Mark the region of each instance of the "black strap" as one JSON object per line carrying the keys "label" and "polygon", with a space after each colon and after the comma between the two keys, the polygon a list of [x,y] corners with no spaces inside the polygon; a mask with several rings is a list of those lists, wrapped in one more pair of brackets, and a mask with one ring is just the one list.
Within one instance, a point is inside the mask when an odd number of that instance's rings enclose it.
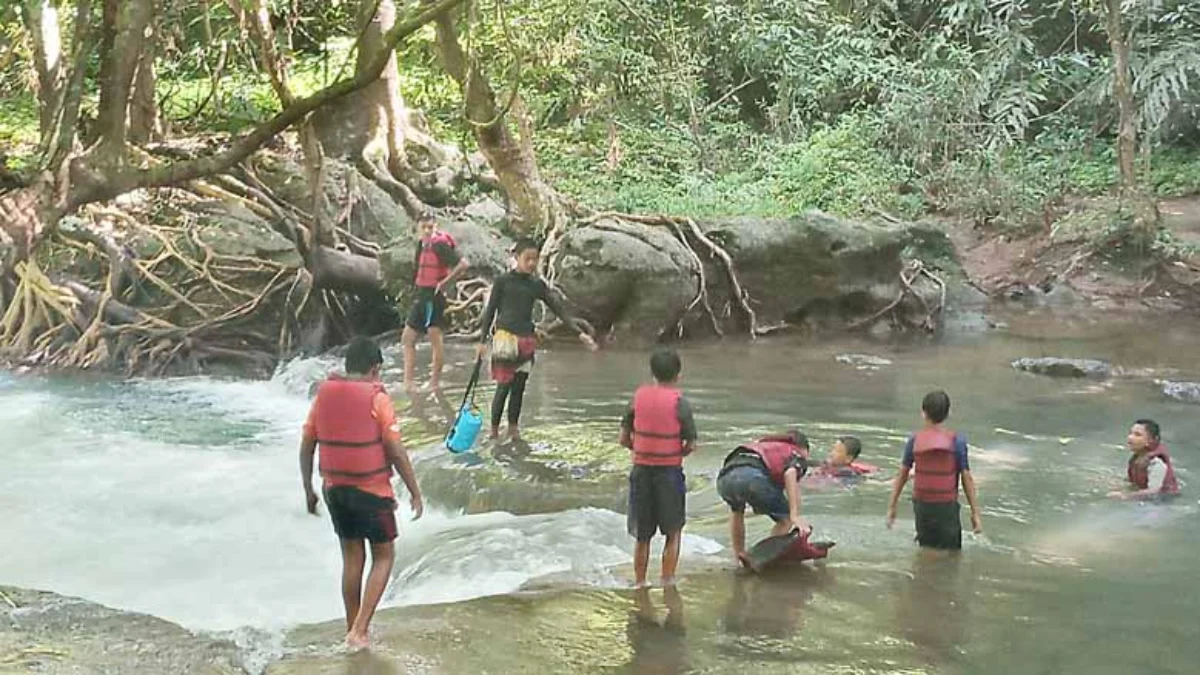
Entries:
{"label": "black strap", "polygon": [[469,398],[473,407],[475,406],[475,391],[481,372],[483,361],[483,357],[478,357],[475,364],[461,403],[459,409],[460,412],[466,404]]}
{"label": "black strap", "polygon": [[379,445],[383,442],[382,437],[378,437],[372,440],[360,442],[353,442],[330,439],[317,439],[318,444],[324,446],[332,446],[344,448],[364,448]]}

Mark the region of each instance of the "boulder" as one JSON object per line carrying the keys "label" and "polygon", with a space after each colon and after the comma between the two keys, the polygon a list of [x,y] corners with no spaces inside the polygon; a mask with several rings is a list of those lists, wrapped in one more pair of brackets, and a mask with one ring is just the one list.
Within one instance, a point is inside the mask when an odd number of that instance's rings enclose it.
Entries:
{"label": "boulder", "polygon": [[590,322],[602,335],[612,330],[614,334],[652,340],[676,328],[698,292],[700,273],[699,262],[666,228],[614,220],[605,219],[567,232],[562,242],[557,284],[570,300],[573,311]]}
{"label": "boulder", "polygon": [[1176,400],[1189,403],[1200,403],[1200,382],[1191,382],[1169,381],[1164,380],[1159,382],[1165,395]]}
{"label": "boulder", "polygon": [[1053,357],[1040,357],[1038,358],[1022,358],[1013,361],[1011,365],[1018,370],[1054,377],[1103,379],[1110,376],[1112,370],[1109,362],[1093,359],[1076,359]]}

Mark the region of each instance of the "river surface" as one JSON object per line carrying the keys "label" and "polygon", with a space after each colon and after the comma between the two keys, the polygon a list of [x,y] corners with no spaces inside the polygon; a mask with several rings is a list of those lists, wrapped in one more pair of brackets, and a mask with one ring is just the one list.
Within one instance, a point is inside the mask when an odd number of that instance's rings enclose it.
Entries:
{"label": "river surface", "polygon": [[[420,477],[441,470],[466,479],[502,462],[522,477],[506,481],[503,501],[462,497],[439,482],[428,490],[426,516],[414,523],[403,505],[397,565],[385,607],[428,605],[524,592],[534,608],[514,609],[513,599],[477,600],[446,610],[462,632],[512,636],[436,655],[447,672],[594,672],[721,672],[753,666],[755,672],[1195,673],[1200,659],[1200,593],[1195,562],[1200,553],[1200,408],[1167,400],[1153,378],[1200,379],[1200,324],[1159,327],[1020,315],[998,333],[917,344],[813,341],[790,337],[685,347],[682,385],[696,410],[701,449],[688,461],[689,517],[678,596],[655,589],[647,598],[627,590],[631,547],[619,509],[622,467],[579,460],[611,440],[632,390],[647,375],[646,353],[614,350],[591,354],[566,347],[540,354],[527,397],[525,429],[558,431],[555,442],[534,443],[522,465],[511,448],[483,449],[464,464],[435,447],[446,404],[421,400],[415,409],[396,388]],[[54,591],[169,619],[196,630],[258,635],[278,649],[288,628],[339,618],[339,557],[328,521],[305,514],[297,473],[297,443],[311,388],[338,360],[323,356],[291,362],[268,382],[197,378],[123,381],[0,374],[0,514],[0,583]],[[883,527],[888,486],[882,479],[847,490],[806,491],[804,509],[818,536],[838,541],[828,563],[753,578],[735,572],[729,560],[724,509],[711,483],[722,458],[736,442],[795,424],[812,436],[817,457],[842,433],[860,436],[864,459],[893,476],[905,436],[918,424],[920,397],[935,387],[952,395],[951,425],[967,434],[984,513],[984,535],[966,535],[963,555],[929,560],[916,551],[906,499],[895,530]],[[1165,506],[1110,502],[1103,495],[1122,484],[1125,430],[1140,415],[1158,419],[1178,465],[1185,496]],[[1012,358],[1043,355],[1105,358],[1122,367],[1124,375],[1105,381],[1052,379],[1014,372]],[[467,350],[451,347],[447,397],[455,404],[469,370]],[[573,484],[604,474],[612,487],[609,508],[575,494]],[[862,368],[834,358],[845,353],[872,354],[891,363]],[[406,609],[380,615],[382,625],[403,623]],[[399,380],[394,349],[385,381]],[[499,493],[467,481],[466,492]],[[767,530],[752,518],[751,539]]]}

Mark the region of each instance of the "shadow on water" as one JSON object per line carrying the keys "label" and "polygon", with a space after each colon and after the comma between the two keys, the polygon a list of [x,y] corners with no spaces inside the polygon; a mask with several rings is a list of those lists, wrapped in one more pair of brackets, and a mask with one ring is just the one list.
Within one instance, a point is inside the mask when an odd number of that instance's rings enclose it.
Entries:
{"label": "shadow on water", "polygon": [[922,661],[932,664],[954,662],[961,654],[961,648],[969,636],[969,614],[967,604],[962,596],[962,558],[958,553],[921,550],[915,555],[911,574],[896,592],[897,603],[896,620],[902,636],[915,646]]}
{"label": "shadow on water", "polygon": [[626,633],[631,651],[631,659],[622,671],[634,675],[674,675],[690,672],[683,600],[676,587],[668,587],[663,590],[663,603],[665,611],[662,617],[653,603],[650,589],[639,589],[634,592],[634,606],[630,612]]}

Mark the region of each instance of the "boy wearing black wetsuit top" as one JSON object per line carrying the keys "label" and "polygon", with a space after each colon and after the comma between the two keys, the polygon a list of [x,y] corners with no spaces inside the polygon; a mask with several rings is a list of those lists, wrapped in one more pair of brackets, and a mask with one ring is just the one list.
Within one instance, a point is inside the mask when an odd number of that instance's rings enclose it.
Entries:
{"label": "boy wearing black wetsuit top", "polygon": [[535,301],[541,300],[565,323],[575,329],[581,341],[594,351],[597,347],[591,337],[581,330],[546,283],[536,275],[540,252],[538,244],[523,239],[514,249],[517,268],[498,277],[494,282],[484,314],[477,354],[481,359],[487,349],[487,341],[494,322],[496,331],[492,338],[491,371],[497,387],[492,406],[491,438],[498,438],[500,421],[508,404],[509,435],[514,440],[519,439],[519,421],[525,388],[537,345],[533,315]]}

